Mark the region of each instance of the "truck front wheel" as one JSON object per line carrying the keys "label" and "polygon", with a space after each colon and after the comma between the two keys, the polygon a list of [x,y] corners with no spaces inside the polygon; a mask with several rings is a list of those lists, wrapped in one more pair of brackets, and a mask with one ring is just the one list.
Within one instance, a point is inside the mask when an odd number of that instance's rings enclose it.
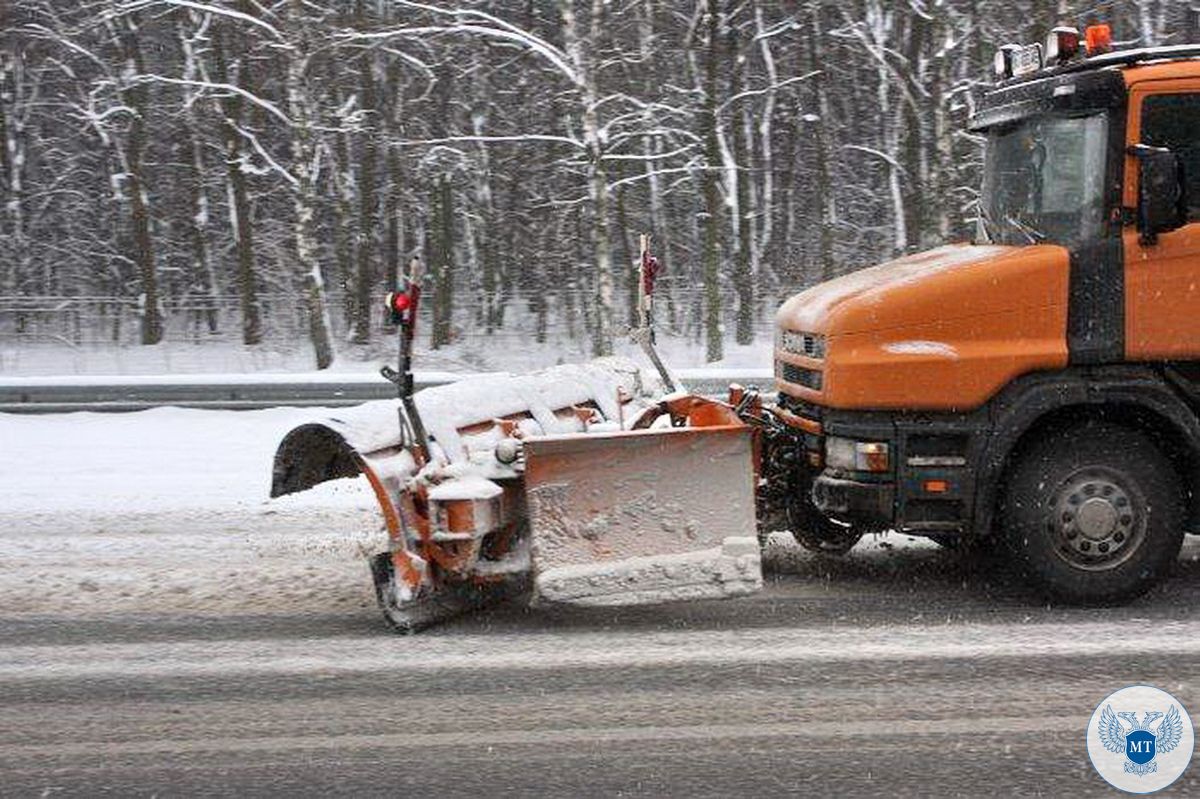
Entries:
{"label": "truck front wheel", "polygon": [[1171,463],[1143,433],[1106,422],[1073,427],[1044,437],[1020,453],[1009,474],[1000,512],[1004,538],[1025,573],[1034,583],[1054,598],[1079,604],[1111,604],[1139,596],[1166,576],[1183,543],[1183,504],[1180,480]]}
{"label": "truck front wheel", "polygon": [[856,545],[863,535],[862,531],[850,525],[834,521],[824,516],[814,505],[810,497],[805,492],[794,496],[787,506],[787,515],[788,527],[797,543],[810,551],[818,554],[839,556],[847,553]]}

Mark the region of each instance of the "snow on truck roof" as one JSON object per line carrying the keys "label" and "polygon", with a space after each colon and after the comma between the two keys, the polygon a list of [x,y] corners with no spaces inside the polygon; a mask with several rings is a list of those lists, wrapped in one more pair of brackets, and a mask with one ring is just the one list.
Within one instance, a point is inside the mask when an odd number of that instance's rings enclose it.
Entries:
{"label": "snow on truck roof", "polygon": [[1058,66],[1049,66],[1024,74],[1011,77],[1000,81],[993,86],[993,90],[1006,88],[1018,84],[1033,82],[1047,77],[1112,68],[1127,68],[1151,64],[1157,62],[1168,62],[1189,61],[1200,58],[1200,43],[1116,50],[1087,57]]}
{"label": "snow on truck roof", "polygon": [[[992,85],[983,95],[975,112],[966,123],[969,130],[979,131],[1047,112],[1086,113],[1099,109],[1123,107],[1127,101],[1129,86],[1140,81],[1194,76],[1200,73],[1200,44],[1114,51],[1070,60],[1063,64],[1030,69]],[[1034,51],[1041,58],[1041,49]],[[1016,48],[1026,52],[1030,48]]]}

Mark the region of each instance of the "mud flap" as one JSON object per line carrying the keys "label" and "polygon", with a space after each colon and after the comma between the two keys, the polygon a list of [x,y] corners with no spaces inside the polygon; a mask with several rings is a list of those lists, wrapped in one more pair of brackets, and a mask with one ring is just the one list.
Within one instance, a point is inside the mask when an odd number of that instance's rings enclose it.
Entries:
{"label": "mud flap", "polygon": [[762,588],[761,564],[755,526],[754,471],[752,430],[744,424],[539,437],[525,442],[525,484],[530,513],[535,601],[596,605],[651,604],[688,599],[722,598],[750,594]]}

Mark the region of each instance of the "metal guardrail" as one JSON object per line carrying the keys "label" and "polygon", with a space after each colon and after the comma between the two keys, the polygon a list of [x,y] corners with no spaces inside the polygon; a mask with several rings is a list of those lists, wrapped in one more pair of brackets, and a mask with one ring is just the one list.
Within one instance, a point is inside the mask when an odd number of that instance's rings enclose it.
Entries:
{"label": "metal guardrail", "polygon": [[[299,407],[341,407],[397,396],[395,387],[381,377],[368,374],[317,374],[301,375],[191,375],[174,378],[168,376],[25,378],[0,378],[0,413],[128,412],[166,406],[234,410],[248,410],[282,406]],[[678,377],[695,393],[723,396],[729,384],[735,382],[771,390],[774,380],[770,369],[752,370],[677,369]],[[450,383],[473,375],[460,373],[430,372],[415,374],[417,389]]]}

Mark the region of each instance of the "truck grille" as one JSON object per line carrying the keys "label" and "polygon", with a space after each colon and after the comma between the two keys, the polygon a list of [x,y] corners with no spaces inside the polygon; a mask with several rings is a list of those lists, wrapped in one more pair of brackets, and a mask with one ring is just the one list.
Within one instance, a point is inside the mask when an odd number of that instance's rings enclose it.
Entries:
{"label": "truck grille", "polygon": [[784,409],[805,418],[814,420],[819,422],[823,417],[822,409],[819,405],[781,392],[778,396],[777,402]]}
{"label": "truck grille", "polygon": [[777,343],[778,347],[785,352],[815,359],[823,359],[825,355],[825,337],[818,334],[781,329],[778,334]]}
{"label": "truck grille", "polygon": [[806,368],[782,361],[776,361],[776,377],[785,382],[803,386],[816,391],[821,391],[823,382],[823,375],[821,371]]}

